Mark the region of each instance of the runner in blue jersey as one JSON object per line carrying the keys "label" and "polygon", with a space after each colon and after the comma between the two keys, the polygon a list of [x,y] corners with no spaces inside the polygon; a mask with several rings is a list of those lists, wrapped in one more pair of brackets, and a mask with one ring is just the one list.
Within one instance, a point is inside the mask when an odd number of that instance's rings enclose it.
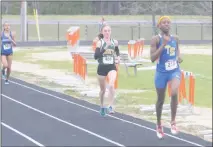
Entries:
{"label": "runner in blue jersey", "polygon": [[[6,21],[3,25],[4,28],[2,33],[1,34],[1,60],[3,65],[2,72],[2,77],[5,78],[5,84],[9,84],[8,80],[11,72],[12,59],[13,51],[13,46],[17,45],[16,44],[14,37],[14,33],[12,33],[10,29],[10,26]],[[7,73],[5,76],[5,69],[7,69]]]}
{"label": "runner in blue jersey", "polygon": [[159,18],[158,24],[158,28],[159,28],[161,32],[160,34],[153,37],[151,41],[151,50],[150,48],[151,61],[153,62],[157,61],[156,71],[155,76],[155,84],[157,95],[156,109],[157,117],[157,130],[156,130],[158,138],[163,138],[164,134],[163,129],[161,122],[161,118],[162,110],[165,98],[165,95],[167,84],[170,80],[171,82],[171,133],[173,134],[177,134],[178,132],[175,121],[176,114],[178,102],[177,96],[178,92],[178,89],[180,82],[181,73],[179,65],[182,61],[181,57],[180,59],[179,41],[178,37],[170,34],[171,21],[169,16],[163,16]]}

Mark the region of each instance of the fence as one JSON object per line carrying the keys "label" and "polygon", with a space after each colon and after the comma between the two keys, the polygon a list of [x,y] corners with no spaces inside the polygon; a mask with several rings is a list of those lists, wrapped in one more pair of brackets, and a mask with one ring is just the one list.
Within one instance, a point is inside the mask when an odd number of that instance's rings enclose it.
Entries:
{"label": "fence", "polygon": [[144,43],[144,39],[143,38],[141,39],[136,40],[138,41],[133,40],[129,41],[128,44],[128,53],[130,57],[130,58],[134,58],[141,57],[143,52]]}
{"label": "fence", "polygon": [[[75,53],[71,56],[73,56],[73,69],[74,73],[78,76],[84,81],[85,81],[87,76],[88,76],[87,73],[87,61],[84,57],[77,53],[76,55]],[[118,87],[118,73],[119,72],[117,72],[116,77],[114,84],[114,88],[117,89]],[[110,81],[110,76],[106,76],[106,81],[108,85]],[[119,69],[118,65],[116,65],[117,71],[118,71]]]}
{"label": "fence", "polygon": [[[185,71],[181,71],[181,80],[179,88],[179,92],[178,94],[179,96],[178,101],[180,104],[185,102],[186,102],[192,106],[194,106],[194,98],[195,82],[195,75],[194,77],[193,73]],[[168,92],[170,98],[171,96],[171,83],[169,83],[168,88]],[[187,91],[186,86],[186,80],[189,79],[188,84],[189,82],[189,88]],[[186,92],[188,91],[188,97],[186,93]]]}
{"label": "fence", "polygon": [[[39,22],[41,41],[62,41],[66,40],[66,36],[64,35],[70,26],[79,26],[81,30],[80,35],[80,40],[93,40],[98,33],[98,22],[82,21],[41,21]],[[112,36],[118,40],[134,40],[138,38],[144,38],[149,41],[154,33],[154,29],[152,26],[151,22],[127,21],[125,22],[109,22],[112,28]],[[182,40],[212,40],[212,23],[202,23],[198,22],[184,23],[174,23],[171,28],[173,34],[177,34]],[[36,29],[36,25],[34,21],[27,21],[27,41],[38,41]],[[16,31],[16,37],[17,41],[21,41],[21,26],[20,22],[8,20],[11,25],[12,30]]]}
{"label": "fence", "polygon": [[73,58],[74,62],[73,61],[74,64],[73,69],[74,73],[80,77],[84,80],[86,79],[86,59],[81,56],[82,55],[77,54],[73,54]]}
{"label": "fence", "polygon": [[80,34],[80,27],[71,27],[67,30],[66,34],[66,38],[68,46],[68,48],[72,50],[77,48],[79,44]]}

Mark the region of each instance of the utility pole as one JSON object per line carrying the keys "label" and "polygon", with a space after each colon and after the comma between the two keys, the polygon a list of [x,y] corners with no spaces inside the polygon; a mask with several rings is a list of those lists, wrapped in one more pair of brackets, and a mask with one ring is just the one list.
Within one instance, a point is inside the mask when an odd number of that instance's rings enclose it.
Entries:
{"label": "utility pole", "polygon": [[26,0],[22,0],[21,5],[21,40],[23,41],[27,41],[27,1]]}
{"label": "utility pole", "polygon": [[2,31],[2,19],[3,21],[2,14],[3,16],[2,11],[2,1],[0,0],[0,7],[1,11],[0,9],[1,17],[0,15],[1,19],[1,27],[0,25],[1,29],[1,33]]}

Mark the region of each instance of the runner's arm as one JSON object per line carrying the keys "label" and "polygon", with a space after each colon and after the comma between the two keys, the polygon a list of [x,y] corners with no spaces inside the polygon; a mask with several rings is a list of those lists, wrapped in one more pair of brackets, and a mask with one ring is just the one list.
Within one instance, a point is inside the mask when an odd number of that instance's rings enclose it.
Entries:
{"label": "runner's arm", "polygon": [[152,62],[155,62],[156,61],[163,50],[164,46],[163,43],[157,50],[157,45],[159,41],[158,41],[157,37],[159,36],[154,36],[151,41],[150,56]]}
{"label": "runner's arm", "polygon": [[96,60],[101,57],[102,57],[102,56],[105,51],[105,49],[101,49],[103,50],[99,49],[101,48],[101,43],[100,39],[97,43],[95,52],[94,57],[95,61]]}
{"label": "runner's arm", "polygon": [[116,52],[118,64],[120,63],[120,52],[118,42],[117,40],[114,40],[115,46],[115,54]]}
{"label": "runner's arm", "polygon": [[116,40],[114,40],[115,46],[115,52],[117,56],[120,56],[119,46],[118,48],[119,44],[118,46],[118,41]]}
{"label": "runner's arm", "polygon": [[15,36],[15,32],[12,32],[12,36],[11,40],[14,46],[16,46]]}
{"label": "runner's arm", "polygon": [[97,37],[95,37],[93,41],[94,42],[96,42],[100,39]]}
{"label": "runner's arm", "polygon": [[177,35],[174,37],[177,42],[177,59],[180,64],[182,61],[183,61],[180,54],[179,41],[179,37]]}

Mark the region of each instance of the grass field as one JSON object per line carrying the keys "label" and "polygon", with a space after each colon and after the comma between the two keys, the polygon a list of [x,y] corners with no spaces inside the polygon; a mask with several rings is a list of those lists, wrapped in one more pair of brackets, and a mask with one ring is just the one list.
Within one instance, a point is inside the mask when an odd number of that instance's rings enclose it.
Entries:
{"label": "grass field", "polygon": [[[184,61],[181,65],[182,70],[190,71],[196,74],[195,99],[195,105],[198,106],[203,106],[212,107],[212,56],[198,55],[184,55]],[[143,104],[151,104],[155,103],[156,97],[154,85],[154,70],[150,71],[139,71],[137,77],[133,76],[133,70],[132,69],[131,74],[132,76],[127,76],[124,67],[121,67],[119,73],[119,80],[118,84],[120,89],[130,89],[134,90],[139,89],[147,90],[149,91],[137,94],[130,94],[120,95],[123,101],[133,105],[136,103]],[[95,76],[95,69],[94,71],[90,71],[89,76]],[[188,80],[186,80],[187,85],[186,86],[186,87],[188,91]],[[168,102],[169,98],[165,101]],[[132,101],[132,103],[129,103],[129,101]],[[187,91],[187,96],[189,94]]]}
{"label": "grass field", "polygon": [[[152,26],[149,24],[141,24],[137,23],[131,24],[112,24],[113,33],[113,37],[119,40],[128,40],[133,39],[144,38],[147,40],[151,39],[153,32]],[[186,24],[188,25],[180,24],[176,25],[175,23],[172,27],[172,32],[179,35],[182,40],[201,40],[199,39],[208,40],[212,40],[212,25],[206,24],[203,25],[199,24]],[[95,20],[100,21],[101,16],[93,16],[89,15],[87,16],[83,15],[79,15],[71,16],[73,15],[61,16],[62,15],[56,16],[49,15],[45,16],[39,16],[39,20],[53,20],[57,21],[66,20],[85,20],[85,24],[79,24],[80,28],[81,28],[80,35],[81,40],[93,40],[98,33],[98,25],[94,24],[87,24],[87,20]],[[66,31],[70,26],[77,25],[70,22],[69,24],[56,23],[54,24],[40,24],[39,26],[40,28],[41,40],[45,41],[49,40],[54,41],[63,40],[67,39],[65,37]],[[125,20],[129,21],[134,20],[151,20],[151,16],[145,15],[133,15],[125,16],[105,16],[106,20]],[[195,16],[171,16],[174,21],[179,19],[184,20],[199,20],[200,22],[208,20],[211,21],[211,17]],[[36,24],[28,24],[28,41],[37,41],[38,39],[36,29]],[[17,34],[16,36],[17,40],[20,40],[21,30],[20,24],[12,24],[12,28]],[[5,19],[11,19],[20,20],[20,16],[3,15],[2,18]],[[33,20],[33,16],[28,16],[28,20],[29,19]]]}
{"label": "grass field", "polygon": [[[138,89],[147,90],[146,92],[141,93],[137,93],[119,94],[117,100],[117,105],[122,107],[125,104],[129,104],[127,105],[133,106],[137,104],[151,104],[155,103],[156,97],[154,85],[154,70],[146,71],[138,71],[138,75],[136,76],[133,75],[133,70],[130,69],[130,76],[127,76],[125,71],[124,66],[120,66],[119,71],[119,89],[130,89],[134,90]],[[181,64],[181,68],[184,70],[193,72],[196,76],[195,97],[195,105],[203,107],[212,107],[212,61],[212,56],[200,55],[184,55],[184,62]],[[19,51],[14,54],[14,60],[18,61],[27,62],[40,65],[44,68],[55,69],[59,69],[63,72],[72,72],[72,63],[68,61],[51,61],[39,60],[35,61],[30,58],[31,53],[35,53],[44,52],[48,53],[49,51],[46,49],[42,50],[34,51],[33,50],[29,51]],[[95,78],[96,72],[96,65],[88,65],[88,74],[89,78]],[[50,52],[57,51],[57,48],[54,49]],[[170,101],[167,97],[166,102]],[[149,63],[147,63],[153,65],[155,64]],[[60,51],[62,50],[64,49],[60,49]],[[69,91],[66,92],[69,93]],[[188,89],[188,84],[187,87]],[[72,90],[71,91],[73,94]]]}

